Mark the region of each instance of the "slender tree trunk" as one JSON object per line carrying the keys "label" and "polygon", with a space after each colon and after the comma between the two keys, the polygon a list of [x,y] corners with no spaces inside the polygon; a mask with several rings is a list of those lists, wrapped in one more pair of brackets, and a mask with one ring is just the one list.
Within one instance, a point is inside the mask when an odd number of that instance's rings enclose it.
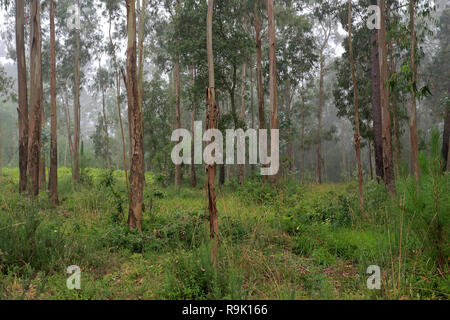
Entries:
{"label": "slender tree trunk", "polygon": [[[288,81],[287,86],[286,99],[287,97],[286,106],[286,112],[288,121],[291,121],[292,109],[292,100],[294,96],[294,94],[295,90],[291,95],[291,85],[290,81]],[[289,158],[289,166],[288,171],[291,172],[293,171],[295,162],[294,156],[294,152],[293,137],[289,136],[287,144],[287,154]]]}
{"label": "slender tree trunk", "polygon": [[[398,172],[400,164],[400,155],[399,144],[398,131],[397,108],[397,99],[395,91],[391,93],[392,114],[393,118],[392,139],[393,154],[394,164],[395,171]],[[390,73],[389,77],[395,73],[395,64],[392,51],[392,46],[391,44],[389,53],[390,63],[391,64],[390,69]]]}
{"label": "slender tree trunk", "polygon": [[342,122],[341,131],[341,138],[342,144],[341,148],[342,162],[342,166],[343,170],[342,171],[345,179],[346,179],[348,175],[347,172],[348,172],[347,167],[346,157],[345,146],[345,127],[344,122]]}
{"label": "slender tree trunk", "polygon": [[255,121],[254,102],[254,96],[253,77],[253,57],[251,58],[250,67],[250,91],[251,117],[251,128],[255,129]]}
{"label": "slender tree trunk", "polygon": [[410,114],[409,124],[410,130],[411,154],[412,160],[413,172],[417,183],[420,176],[420,172],[418,162],[418,136],[417,127],[416,104],[416,94],[415,90],[417,82],[416,57],[415,51],[416,51],[415,21],[415,0],[410,0],[409,4],[410,14],[411,47],[410,49],[411,51],[410,61],[412,74],[411,85],[411,98],[412,104]]}
{"label": "slender tree trunk", "polygon": [[360,207],[362,212],[364,212],[364,208],[363,179],[363,173],[361,159],[361,153],[360,144],[362,137],[360,136],[359,121],[358,95],[357,79],[356,78],[354,60],[353,52],[352,35],[352,7],[351,0],[348,0],[348,26],[350,62],[352,76],[354,96],[354,102],[355,124],[355,143],[356,157],[358,169],[359,192],[360,196]]}
{"label": "slender tree trunk", "polygon": [[305,103],[305,99],[304,94],[305,96],[305,90],[304,85],[302,80],[301,99],[302,110],[301,113],[301,180],[302,184],[304,183],[305,171],[305,128],[306,124],[305,117],[306,108]]}
{"label": "slender tree trunk", "polygon": [[[194,97],[194,93],[192,91],[191,94],[192,107],[191,114],[191,130],[192,138],[195,144],[195,127],[196,113],[196,109]],[[197,178],[195,164],[195,155],[194,148],[191,148],[191,184],[194,189],[197,185]],[[191,68],[191,90],[195,89],[194,88],[195,82],[195,70],[193,66]]]}
{"label": "slender tree trunk", "polygon": [[65,146],[64,161],[64,167],[67,168],[67,161],[68,147],[68,143],[69,145],[68,141],[66,141]]}
{"label": "slender tree trunk", "polygon": [[127,190],[128,200],[131,201],[130,190],[129,186],[128,173],[128,166],[126,152],[126,147],[124,129],[122,117],[121,104],[121,96],[120,79],[118,63],[117,62],[116,51],[111,32],[112,22],[112,14],[110,10],[109,15],[109,35],[110,43],[112,50],[114,66],[115,70],[116,92],[117,105],[119,121],[121,133],[122,145],[122,149],[124,170]]}
{"label": "slender tree trunk", "polygon": [[[46,155],[44,152],[44,145],[41,140],[41,157],[39,167],[39,189],[41,190],[45,189],[46,179]],[[41,87],[41,134],[45,124],[45,117],[43,99],[43,88],[42,71],[41,73],[41,81],[40,79]],[[42,63],[41,65],[41,71],[42,69]]]}
{"label": "slender tree trunk", "polygon": [[257,87],[258,103],[259,125],[259,129],[267,129],[265,117],[264,96],[263,84],[262,71],[262,51],[261,28],[260,15],[259,10],[258,1],[255,1],[255,6],[254,11],[255,19],[256,47],[257,62],[256,67]]}
{"label": "slender tree trunk", "polygon": [[49,196],[50,200],[53,205],[58,205],[59,202],[58,197],[58,162],[57,139],[57,117],[56,94],[56,56],[55,25],[54,21],[55,15],[55,10],[54,1],[50,0],[50,39],[51,57],[50,61],[51,67],[51,133],[50,162],[49,185]]}
{"label": "slender tree trunk", "polygon": [[[245,116],[246,112],[245,107],[245,100],[246,76],[247,64],[248,63],[244,62],[242,68],[242,77],[241,98],[241,105],[240,120],[241,120],[244,125],[245,123]],[[239,182],[241,185],[244,184],[245,174],[245,164],[239,166]]]}
{"label": "slender tree trunk", "polygon": [[[75,86],[74,109],[74,132],[73,155],[73,163],[72,174],[74,182],[78,182],[80,177],[80,113],[80,65],[79,61],[80,57],[80,30],[75,31],[76,45],[74,56],[74,80]],[[79,0],[77,0],[77,5],[80,9]]]}
{"label": "slender tree trunk", "polygon": [[323,102],[324,98],[323,97],[324,70],[324,61],[323,50],[321,50],[320,55],[320,69],[319,92],[319,96],[318,117],[317,140],[316,159],[316,183],[321,184],[322,182],[321,155],[321,138],[322,124]]}
{"label": "slender tree trunk", "polygon": [[[138,82],[138,98],[140,109],[141,114],[143,113],[143,84],[144,62],[144,55],[145,51],[144,50],[145,30],[146,8],[146,0],[142,0],[142,8],[139,8],[140,12],[139,25],[139,44],[138,42],[139,49]],[[141,127],[144,133],[144,121],[142,115],[141,118]],[[143,159],[144,165],[144,186],[146,182],[145,179],[145,173],[146,169],[145,166],[145,162]],[[138,5],[139,5],[139,0],[137,1]]]}
{"label": "slender tree trunk", "polygon": [[[444,125],[443,139],[442,156],[444,160],[443,170],[446,171],[444,170],[450,171],[450,154],[449,150],[450,130],[450,107],[447,105],[446,107]],[[449,81],[448,93],[450,93],[450,83]]]}
{"label": "slender tree trunk", "polygon": [[27,73],[25,54],[25,44],[24,21],[24,0],[16,0],[16,48],[18,77],[18,115],[19,137],[19,170],[20,174],[19,183],[19,189],[20,193],[26,192],[28,183],[27,177],[28,147],[28,139],[29,127],[28,118]]}
{"label": "slender tree trunk", "polygon": [[[278,118],[277,95],[277,81],[276,40],[274,13],[273,0],[267,0],[266,2],[268,17],[269,41],[269,69],[270,79],[269,84],[270,100],[271,130],[278,130]],[[277,184],[279,179],[278,173],[270,177],[273,184]],[[279,150],[271,150],[272,156],[275,152],[279,152]]]}
{"label": "slender tree trunk", "polygon": [[[379,182],[384,179],[383,158],[382,122],[381,116],[380,75],[379,55],[378,53],[377,34],[378,32],[375,28],[371,33],[371,69],[372,91],[373,125],[374,137],[375,160],[377,181]],[[377,0],[372,0],[371,5],[377,5]]]}
{"label": "slender tree trunk", "polygon": [[387,191],[393,195],[396,195],[395,179],[392,148],[391,137],[391,121],[389,101],[389,89],[387,85],[388,77],[387,52],[386,37],[386,17],[385,0],[380,0],[380,16],[381,26],[380,26],[378,43],[379,47],[380,63],[380,90],[381,100],[382,122],[383,153],[384,177]]}
{"label": "slender tree trunk", "polygon": [[372,149],[370,139],[368,142],[368,149],[369,161],[370,175],[370,179],[373,180],[374,180],[373,170],[372,157]]}
{"label": "slender tree trunk", "polygon": [[143,150],[142,109],[138,94],[137,62],[136,35],[136,13],[134,0],[126,0],[127,14],[127,34],[128,38],[127,55],[127,89],[128,105],[130,117],[129,122],[132,129],[130,138],[131,152],[130,181],[130,196],[129,215],[128,222],[130,229],[135,229],[142,230],[143,189],[144,181]]}
{"label": "slender tree trunk", "polygon": [[102,108],[103,124],[104,122],[103,128],[105,135],[105,139],[106,163],[106,167],[109,168],[111,167],[110,146],[109,148],[109,137],[108,122],[106,108],[106,82],[105,84],[106,79],[102,77],[102,72],[101,61],[99,57],[98,63],[99,77],[98,82],[99,80],[100,90],[102,95],[101,100],[102,98]]}
{"label": "slender tree trunk", "polygon": [[65,102],[65,112],[66,118],[65,116],[66,121],[67,133],[67,138],[69,146],[70,155],[71,167],[73,167],[73,153],[74,155],[73,148],[73,144],[71,132],[71,122],[69,109],[68,102],[67,94],[66,93]]}
{"label": "slender tree trunk", "polygon": [[31,108],[29,126],[30,133],[28,147],[28,166],[32,184],[31,193],[33,197],[37,197],[39,193],[39,172],[41,157],[41,135],[42,129],[41,125],[42,111],[42,100],[41,71],[41,35],[40,12],[40,1],[36,0],[31,1],[31,17],[30,21],[31,25],[30,36],[31,40],[30,51],[30,104]]}
{"label": "slender tree trunk", "polygon": [[[138,7],[138,12],[139,10],[141,11],[139,21],[139,59],[138,82],[138,97],[139,101],[143,101],[143,80],[144,58],[144,49],[143,45],[145,36],[145,28],[146,6],[146,0],[142,0],[142,8]],[[138,5],[141,0],[138,0]]]}
{"label": "slender tree trunk", "polygon": [[[207,91],[207,107],[208,105],[207,113],[206,130],[218,128],[218,119],[220,111],[216,103],[215,92],[214,58],[213,51],[213,42],[212,27],[214,7],[214,0],[208,0],[207,29],[207,52],[209,76],[209,87]],[[207,165],[207,182],[209,206],[210,224],[210,238],[212,239],[216,238],[219,231],[218,226],[218,222],[216,202],[215,182],[216,168],[216,164]],[[215,266],[216,263],[217,241],[215,245],[213,242],[212,259]]]}
{"label": "slender tree trunk", "polygon": [[[176,107],[176,111],[175,128],[177,129],[181,129],[181,119],[180,98],[180,65],[178,57],[175,63],[175,85]],[[175,165],[175,186],[178,188],[182,187],[181,186],[181,165]]]}

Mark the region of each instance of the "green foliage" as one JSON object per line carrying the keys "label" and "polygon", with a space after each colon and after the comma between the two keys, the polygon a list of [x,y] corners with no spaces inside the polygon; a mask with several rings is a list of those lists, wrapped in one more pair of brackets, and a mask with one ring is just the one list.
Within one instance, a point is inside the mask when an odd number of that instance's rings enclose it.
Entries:
{"label": "green foliage", "polygon": [[169,299],[186,300],[203,300],[232,299],[230,300],[242,299],[246,296],[242,288],[242,276],[233,267],[222,251],[219,252],[218,260],[223,261],[215,268],[212,263],[211,258],[211,248],[207,245],[203,245],[189,253],[181,251],[178,257],[174,258],[171,264],[168,274],[167,285],[164,289],[163,296]]}
{"label": "green foliage", "polygon": [[[149,173],[145,193],[146,208],[142,232],[131,231],[126,227],[124,217],[118,214],[120,205],[126,213],[124,173],[120,171],[89,169],[93,186],[82,185],[77,190],[72,190],[70,169],[60,169],[62,206],[51,209],[44,194],[35,202],[17,195],[18,170],[6,169],[4,181],[0,186],[0,293],[1,298],[47,297],[53,299],[106,299],[123,298],[176,299],[286,299],[309,298],[319,299],[378,298],[395,299],[399,297],[445,299],[449,293],[448,284],[438,271],[440,259],[448,259],[448,245],[442,240],[448,237],[448,216],[450,201],[448,197],[449,178],[440,174],[439,139],[435,130],[429,154],[423,154],[420,188],[416,189],[413,179],[397,180],[399,198],[388,198],[383,187],[374,182],[366,185],[367,212],[360,214],[356,182],[338,185],[300,185],[292,180],[282,182],[275,190],[257,177],[250,177],[243,186],[227,185],[218,194],[220,242],[216,269],[211,265],[210,244],[203,194],[197,190],[167,188],[162,192]],[[65,268],[75,263],[83,269],[83,290],[75,293],[67,291]],[[365,286],[367,266],[380,265],[384,278],[381,292],[368,292]],[[16,292],[11,290],[18,282],[23,287]]]}

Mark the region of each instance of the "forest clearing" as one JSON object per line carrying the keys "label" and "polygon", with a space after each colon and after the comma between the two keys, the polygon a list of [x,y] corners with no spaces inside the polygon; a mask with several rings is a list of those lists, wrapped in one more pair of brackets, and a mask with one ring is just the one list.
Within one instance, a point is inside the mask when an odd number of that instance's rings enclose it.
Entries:
{"label": "forest clearing", "polygon": [[[57,209],[49,206],[45,193],[35,202],[19,197],[15,187],[18,182],[18,170],[5,170],[0,195],[1,225],[0,248],[2,254],[1,299],[286,299],[449,299],[449,280],[440,275],[431,259],[438,253],[433,246],[431,229],[427,235],[424,230],[438,205],[442,213],[450,211],[449,179],[431,175],[423,179],[423,192],[416,194],[410,178],[398,183],[400,198],[391,200],[385,197],[384,187],[372,182],[366,186],[369,209],[363,216],[358,209],[357,184],[353,182],[321,185],[310,184],[300,185],[292,181],[282,182],[275,190],[255,176],[241,186],[236,183],[226,185],[218,192],[217,201],[221,229],[218,269],[212,269],[210,258],[207,209],[203,189],[184,186],[178,193],[174,187],[163,189],[158,186],[152,175],[148,175],[144,195],[145,203],[142,233],[128,230],[125,223],[126,202],[123,196],[126,190],[123,172],[86,169],[82,176],[87,180],[73,192],[70,169],[60,168],[60,205]],[[82,290],[67,290],[65,268],[70,265],[78,265],[82,270]],[[376,264],[382,268],[382,290],[368,290],[366,267]],[[434,192],[438,192],[439,198],[435,201]]]}
{"label": "forest clearing", "polygon": [[[249,300],[448,300],[450,296],[449,264],[450,190],[450,52],[449,48],[450,8],[447,0],[206,0],[5,0],[0,1],[0,300]],[[268,311],[258,305],[252,312]]]}

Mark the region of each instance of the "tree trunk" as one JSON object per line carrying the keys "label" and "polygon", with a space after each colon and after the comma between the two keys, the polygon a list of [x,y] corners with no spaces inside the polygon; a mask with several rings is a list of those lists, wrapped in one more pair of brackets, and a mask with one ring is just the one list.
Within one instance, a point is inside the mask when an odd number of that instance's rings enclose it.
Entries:
{"label": "tree trunk", "polygon": [[[372,95],[373,121],[374,139],[375,161],[377,181],[379,182],[384,179],[383,158],[383,150],[382,129],[380,93],[380,70],[377,37],[377,31],[375,28],[371,33],[371,75]],[[377,0],[372,0],[371,5],[377,5]]]}
{"label": "tree trunk", "polygon": [[250,99],[251,117],[251,128],[255,129],[255,123],[254,119],[255,115],[254,110],[254,98],[253,79],[253,57],[251,58],[250,67]]}
{"label": "tree trunk", "polygon": [[266,129],[265,111],[264,104],[264,95],[262,73],[262,49],[261,30],[261,26],[259,10],[258,1],[255,1],[254,13],[255,17],[256,48],[257,62],[256,66],[257,86],[258,103],[259,125],[259,129]]}
{"label": "tree trunk", "polygon": [[[291,82],[289,81],[287,82],[286,103],[286,110],[287,118],[289,122],[291,121],[292,109],[292,100],[294,96],[295,90],[291,95]],[[295,159],[294,158],[294,149],[293,140],[291,136],[289,136],[287,143],[287,155],[289,159],[289,164],[288,171],[291,172],[294,170]]]}
{"label": "tree trunk", "polygon": [[[72,174],[74,182],[78,182],[80,177],[80,113],[80,65],[79,61],[80,57],[80,30],[76,30],[75,34],[76,40],[76,46],[74,56],[74,80],[75,86],[74,109],[74,131],[73,154],[73,163]],[[77,5],[79,9],[79,0],[77,0]]]}
{"label": "tree trunk", "polygon": [[[45,189],[46,179],[46,155],[44,152],[44,145],[42,142],[42,137],[41,140],[41,157],[39,167],[39,187],[40,191]],[[42,71],[41,73],[41,77],[40,81],[41,87],[41,135],[43,129],[45,125],[45,115],[44,111],[43,94],[43,82]],[[41,64],[41,71],[42,69],[42,62]]]}
{"label": "tree trunk", "polygon": [[[395,171],[397,172],[399,171],[400,161],[400,155],[399,144],[398,131],[397,108],[397,98],[395,93],[394,91],[391,95],[392,107],[393,122],[392,135],[392,139],[393,155]],[[395,65],[393,60],[392,49],[391,50],[390,55],[391,65],[390,74],[393,74],[395,71]]]}
{"label": "tree trunk", "polygon": [[29,123],[28,118],[27,73],[25,53],[25,46],[24,19],[25,15],[24,10],[24,0],[16,0],[16,48],[18,77],[18,115],[19,137],[19,170],[20,174],[19,183],[19,190],[21,194],[27,190],[28,181],[27,175],[28,155]]}
{"label": "tree trunk", "polygon": [[129,121],[131,129],[130,143],[131,147],[130,182],[130,199],[128,223],[130,229],[135,229],[142,230],[143,189],[144,181],[143,152],[142,107],[141,106],[142,102],[139,99],[138,92],[136,36],[136,13],[134,0],[126,0],[127,14],[127,34],[128,38],[127,53],[127,92],[129,113],[130,117]]}
{"label": "tree trunk", "polygon": [[322,126],[323,92],[323,74],[324,62],[323,51],[320,54],[320,70],[319,91],[319,95],[318,118],[317,140],[316,159],[316,182],[319,184],[323,183],[322,182],[321,157],[321,134]]}
{"label": "tree trunk", "polygon": [[370,139],[368,142],[368,150],[369,160],[370,176],[370,180],[374,180],[373,170],[372,157],[372,149]]}
{"label": "tree trunk", "polygon": [[[246,85],[245,80],[246,82],[246,76],[247,64],[248,63],[244,62],[242,68],[242,77],[241,98],[241,106],[240,119],[244,125],[245,123],[245,117],[246,113],[245,106],[245,91]],[[241,185],[244,184],[245,174],[245,164],[239,166],[239,182]]]}
{"label": "tree trunk", "polygon": [[143,45],[145,36],[145,26],[146,0],[142,0],[142,8],[140,8],[139,4],[140,0],[137,1],[139,8],[138,6],[138,11],[140,10],[141,12],[139,20],[139,59],[138,82],[138,97],[139,101],[143,102],[143,80],[144,58],[144,49]]}
{"label": "tree trunk", "polygon": [[342,122],[341,137],[342,144],[341,148],[342,162],[342,172],[345,179],[347,179],[348,174],[346,173],[348,172],[347,167],[346,155],[345,148],[345,127],[344,122]]}
{"label": "tree trunk", "polygon": [[105,135],[105,141],[106,163],[106,167],[109,168],[111,167],[110,146],[109,148],[109,135],[108,124],[106,108],[106,87],[105,80],[107,80],[103,78],[101,73],[102,71],[101,63],[100,58],[98,61],[99,79],[98,79],[102,96],[102,109],[103,123],[103,128]]}
{"label": "tree trunk", "polygon": [[[442,156],[444,160],[443,170],[450,171],[450,154],[449,150],[450,130],[450,108],[448,105],[444,107],[446,108],[445,115],[444,126],[443,139]],[[449,84],[448,93],[450,93],[450,81]]]}
{"label": "tree trunk", "polygon": [[[269,85],[270,100],[271,130],[278,130],[278,118],[277,95],[277,64],[276,57],[276,39],[274,15],[273,0],[267,0],[266,2],[268,17],[269,41],[269,72],[270,76]],[[272,183],[277,184],[279,179],[278,173],[271,176]],[[279,152],[279,150],[272,150],[271,151],[272,157],[275,152]]]}
{"label": "tree trunk", "polygon": [[116,51],[111,32],[112,22],[112,13],[110,10],[109,15],[109,34],[110,44],[112,49],[113,59],[115,71],[116,91],[117,107],[121,133],[122,145],[122,149],[124,170],[127,190],[128,200],[131,201],[129,184],[128,177],[128,166],[126,152],[126,146],[125,139],[123,122],[122,118],[121,103],[121,94],[120,81],[119,68],[117,62]]}
{"label": "tree trunk", "polygon": [[305,102],[305,96],[304,98],[305,90],[304,85],[302,80],[301,101],[302,108],[301,115],[301,166],[301,180],[302,184],[304,183],[305,171],[305,127],[306,123],[305,118],[305,111],[306,113],[305,107],[306,109]]}
{"label": "tree trunk", "polygon": [[50,163],[49,184],[49,197],[52,204],[56,206],[59,202],[58,197],[58,163],[57,140],[57,117],[56,94],[56,58],[55,23],[54,24],[55,13],[54,1],[50,0],[50,39],[51,57],[50,61],[51,67],[51,130]]}
{"label": "tree trunk", "polygon": [[65,112],[66,118],[65,116],[66,121],[67,133],[67,138],[69,146],[70,155],[71,167],[73,167],[73,144],[71,132],[71,128],[70,126],[71,122],[69,109],[68,102],[67,94],[66,93],[65,100]]}
{"label": "tree trunk", "polygon": [[[195,144],[195,129],[196,109],[194,97],[194,93],[192,91],[191,93],[192,108],[191,113],[191,128],[192,140]],[[194,148],[191,148],[191,184],[194,189],[197,185],[197,180],[195,164],[195,153]],[[194,67],[191,67],[191,90],[195,89],[194,88],[195,82],[195,71]]]}
{"label": "tree trunk", "polygon": [[33,197],[37,197],[39,193],[39,172],[41,157],[41,135],[42,129],[41,125],[42,121],[42,110],[41,59],[41,35],[40,12],[40,1],[34,0],[31,3],[31,25],[30,36],[31,40],[30,49],[30,104],[31,108],[29,126],[30,133],[28,147],[28,163],[29,173],[32,181],[31,194]]}
{"label": "tree trunk", "polygon": [[416,57],[415,50],[416,52],[415,19],[415,0],[410,0],[409,6],[410,8],[410,20],[411,42],[411,52],[410,61],[412,74],[411,85],[411,98],[412,104],[410,114],[409,124],[410,130],[411,154],[412,159],[413,171],[417,183],[419,181],[420,172],[418,162],[418,136],[417,127],[416,104],[416,91],[417,78],[416,61]]}
{"label": "tree trunk", "polygon": [[67,168],[67,162],[68,146],[68,141],[66,141],[65,145],[64,160],[64,167]]}
{"label": "tree trunk", "polygon": [[[180,65],[178,57],[175,63],[175,85],[176,107],[176,111],[175,128],[177,129],[181,129],[181,119],[180,98]],[[181,186],[181,165],[175,165],[175,186],[178,188],[182,187]]]}
{"label": "tree trunk", "polygon": [[355,145],[356,157],[358,169],[359,192],[360,198],[360,207],[362,212],[364,212],[364,208],[363,179],[363,173],[361,159],[361,153],[360,144],[362,137],[360,136],[359,121],[358,95],[357,79],[356,78],[354,60],[353,52],[352,35],[351,31],[352,29],[352,7],[351,0],[348,0],[348,26],[350,62],[352,76],[354,96],[354,102],[355,124]]}
{"label": "tree trunk", "polygon": [[[214,65],[213,46],[212,27],[214,7],[214,0],[208,0],[207,29],[207,52],[209,76],[209,87],[207,91],[206,102],[208,107],[207,112],[206,130],[218,128],[219,109],[216,103],[215,94],[215,84]],[[218,222],[216,202],[215,182],[216,168],[216,163],[207,166],[207,184],[209,205],[210,225],[210,238],[215,239],[219,231],[218,228]],[[216,263],[217,241],[215,245],[213,242],[212,259],[215,266]]]}
{"label": "tree trunk", "polygon": [[385,0],[380,0],[380,25],[380,29],[378,34],[379,38],[378,40],[380,59],[380,89],[381,101],[382,123],[383,154],[384,177],[387,191],[393,195],[396,195],[395,179],[391,138],[391,121],[389,101],[389,89],[387,85],[388,77],[387,52],[386,39],[386,21]]}

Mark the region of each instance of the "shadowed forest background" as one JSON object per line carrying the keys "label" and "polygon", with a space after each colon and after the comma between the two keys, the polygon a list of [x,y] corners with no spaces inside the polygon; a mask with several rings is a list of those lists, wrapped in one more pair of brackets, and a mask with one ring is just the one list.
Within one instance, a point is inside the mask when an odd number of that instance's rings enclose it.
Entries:
{"label": "shadowed forest background", "polygon": [[[0,299],[448,299],[450,294],[448,237],[450,209],[449,147],[450,127],[450,7],[446,1],[404,0],[244,0],[69,0],[0,0]],[[182,164],[172,164],[172,130],[183,128],[194,131],[194,121],[202,121],[205,129],[251,129],[280,129],[280,170],[276,176],[260,176],[260,165]],[[66,288],[67,266],[78,265],[82,273],[80,291]],[[381,268],[381,290],[368,290],[366,269],[373,264]]]}

